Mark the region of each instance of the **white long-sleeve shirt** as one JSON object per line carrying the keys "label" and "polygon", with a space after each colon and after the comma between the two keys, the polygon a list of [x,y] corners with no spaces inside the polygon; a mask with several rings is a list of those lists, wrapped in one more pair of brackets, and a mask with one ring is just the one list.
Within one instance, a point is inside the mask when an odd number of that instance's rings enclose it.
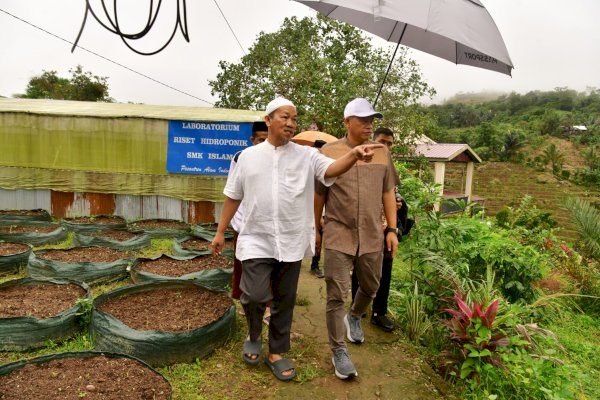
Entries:
{"label": "white long-sleeve shirt", "polygon": [[328,187],[335,182],[335,178],[325,178],[325,171],[335,161],[323,155],[315,148],[298,145],[292,142],[283,146],[275,147],[266,141],[255,146],[245,149],[239,156],[235,170],[228,177],[224,192],[227,197],[236,200],[243,200],[244,206],[243,218],[238,237],[236,256],[239,260],[258,258],[272,258],[285,262],[293,262],[314,254],[315,237],[314,214],[314,182],[315,178]]}

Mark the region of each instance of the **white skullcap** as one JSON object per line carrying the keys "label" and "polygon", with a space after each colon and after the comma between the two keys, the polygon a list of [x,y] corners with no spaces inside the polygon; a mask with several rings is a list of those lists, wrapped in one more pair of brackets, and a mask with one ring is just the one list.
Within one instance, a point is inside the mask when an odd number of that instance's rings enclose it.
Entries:
{"label": "white skullcap", "polygon": [[283,106],[290,106],[296,108],[294,104],[289,100],[282,97],[277,97],[268,104],[266,108],[266,115],[271,115],[274,111]]}

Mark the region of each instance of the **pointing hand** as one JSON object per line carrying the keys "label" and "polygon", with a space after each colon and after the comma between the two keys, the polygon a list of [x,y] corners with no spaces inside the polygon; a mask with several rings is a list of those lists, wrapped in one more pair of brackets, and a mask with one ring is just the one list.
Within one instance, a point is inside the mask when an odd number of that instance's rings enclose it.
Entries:
{"label": "pointing hand", "polygon": [[374,150],[378,148],[382,148],[385,146],[382,144],[364,144],[366,145],[361,145],[354,147],[352,151],[355,157],[359,160],[366,162],[371,162],[373,157],[375,153]]}

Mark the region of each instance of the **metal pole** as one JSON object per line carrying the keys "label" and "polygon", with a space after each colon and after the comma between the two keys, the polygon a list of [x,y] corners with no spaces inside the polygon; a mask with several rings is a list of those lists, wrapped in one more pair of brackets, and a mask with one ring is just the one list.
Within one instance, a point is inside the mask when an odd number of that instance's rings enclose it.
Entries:
{"label": "metal pole", "polygon": [[390,70],[396,54],[408,24],[405,24],[400,37],[398,41],[397,45],[391,58],[387,69],[378,91],[376,95],[376,98],[373,104],[373,107],[376,107],[379,98],[384,84],[386,80]]}

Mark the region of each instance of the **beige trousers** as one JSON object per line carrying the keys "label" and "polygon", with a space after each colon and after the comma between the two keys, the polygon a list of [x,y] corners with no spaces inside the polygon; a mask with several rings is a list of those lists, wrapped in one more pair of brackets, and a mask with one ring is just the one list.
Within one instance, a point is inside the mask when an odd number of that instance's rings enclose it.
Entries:
{"label": "beige trousers", "polygon": [[349,312],[354,316],[360,317],[366,312],[369,305],[377,292],[381,275],[382,259],[382,251],[368,253],[358,257],[329,249],[325,249],[324,258],[324,270],[327,294],[326,313],[326,319],[330,348],[334,351],[339,348],[345,348],[345,327],[343,319],[346,313],[344,306],[351,284],[351,273],[354,267],[358,279],[359,287],[354,301]]}

